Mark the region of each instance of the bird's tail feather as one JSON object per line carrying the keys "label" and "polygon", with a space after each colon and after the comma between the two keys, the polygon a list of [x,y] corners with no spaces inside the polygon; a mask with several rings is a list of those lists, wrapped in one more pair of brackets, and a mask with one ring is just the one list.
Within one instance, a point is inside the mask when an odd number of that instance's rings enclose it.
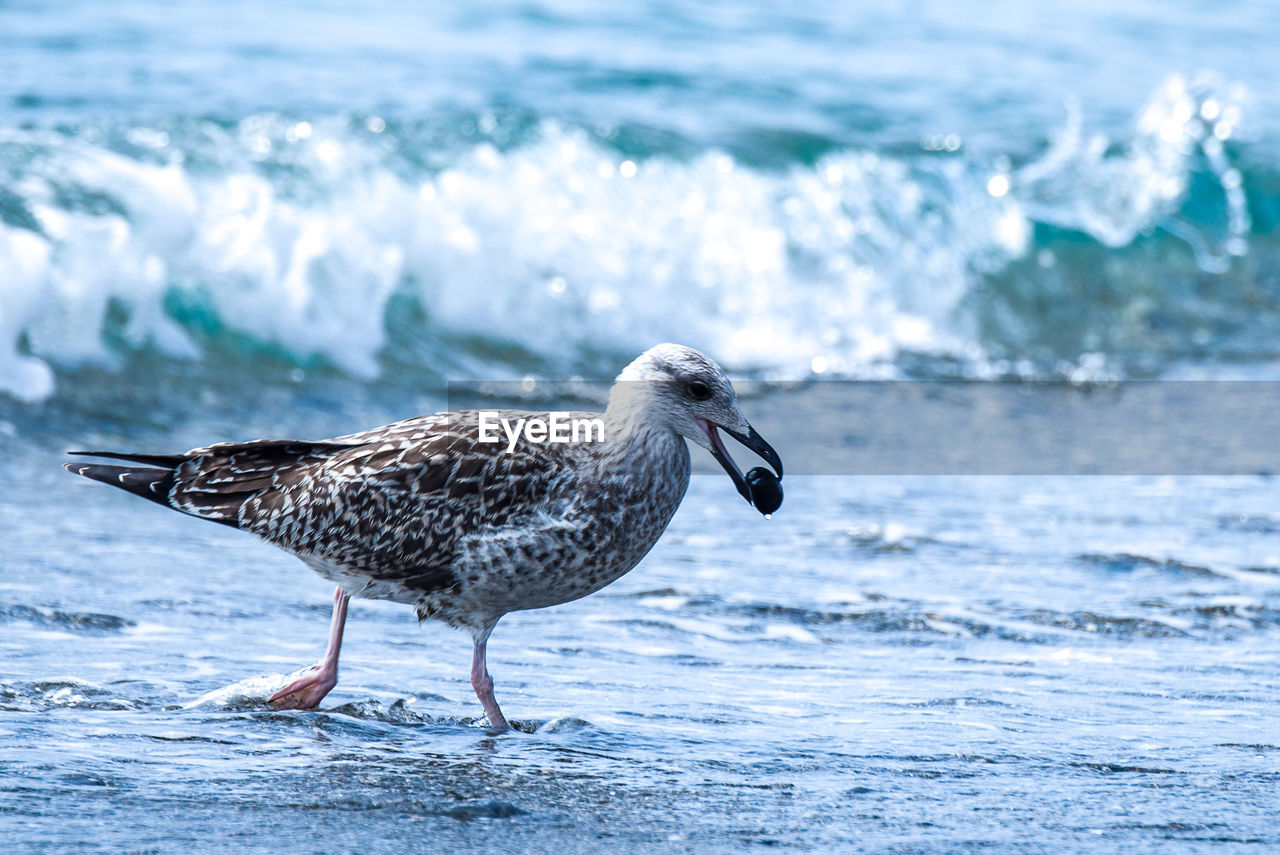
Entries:
{"label": "bird's tail feather", "polygon": [[[169,507],[169,495],[175,484],[175,474],[173,470],[147,467],[130,467],[96,464],[66,463],[63,467],[73,473],[114,486],[136,495]],[[128,457],[124,455],[113,455],[127,459],[135,459],[143,455]]]}

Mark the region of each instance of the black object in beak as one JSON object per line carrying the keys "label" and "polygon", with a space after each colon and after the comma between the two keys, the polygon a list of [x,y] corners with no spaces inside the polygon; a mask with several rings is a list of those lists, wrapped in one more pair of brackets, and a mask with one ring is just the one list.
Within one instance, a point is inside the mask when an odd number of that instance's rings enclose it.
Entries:
{"label": "black object in beak", "polygon": [[[712,445],[712,454],[725,470],[733,482],[738,491],[749,504],[755,504],[751,487],[729,454],[717,431],[718,426],[709,422],[703,422],[704,426]],[[783,475],[783,466],[779,454],[749,425],[746,435],[726,428],[720,428],[761,457],[776,471],[779,480]]]}

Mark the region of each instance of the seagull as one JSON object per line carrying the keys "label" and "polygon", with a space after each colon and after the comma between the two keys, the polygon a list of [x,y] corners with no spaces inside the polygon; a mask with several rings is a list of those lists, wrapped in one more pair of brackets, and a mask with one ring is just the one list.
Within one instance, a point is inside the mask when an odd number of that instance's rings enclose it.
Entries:
{"label": "seagull", "polygon": [[[697,350],[668,342],[649,349],[625,368],[611,389],[605,412],[573,415],[598,417],[603,429],[568,442],[539,441],[530,430],[510,443],[485,435],[486,418],[505,419],[509,425],[549,415],[507,410],[445,412],[413,418],[359,433],[318,441],[265,439],[241,443],[220,443],[173,455],[106,452],[69,452],[126,461],[138,466],[67,463],[64,468],[184,513],[245,530],[289,552],[336,585],[328,646],[322,659],[268,699],[278,709],[313,709],[336,686],[341,642],[351,596],[413,604],[420,621],[435,619],[468,631],[474,642],[471,683],[495,734],[510,727],[496,700],[486,662],[487,640],[506,613],[563,604],[598,591],[635,567],[660,538],[685,494],[691,473],[687,438],[711,452],[749,504],[759,478],[771,479],[781,502],[782,459],[742,415],[732,383],[717,364]],[[756,453],[778,473],[756,468],[745,478],[727,451],[721,431]],[[766,514],[777,507],[768,499],[754,502]]]}

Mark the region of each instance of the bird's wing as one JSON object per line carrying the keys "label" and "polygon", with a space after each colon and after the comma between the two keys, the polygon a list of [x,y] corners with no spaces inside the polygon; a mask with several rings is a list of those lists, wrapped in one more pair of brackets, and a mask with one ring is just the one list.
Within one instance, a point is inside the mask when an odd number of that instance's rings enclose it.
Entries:
{"label": "bird's wing", "polygon": [[240,469],[254,491],[238,510],[240,526],[298,555],[322,559],[375,580],[391,580],[410,589],[426,592],[454,585],[453,566],[462,537],[487,529],[517,523],[522,516],[533,516],[565,473],[563,445],[526,445],[508,455],[505,443],[480,443],[475,412],[456,412],[423,417],[335,440],[270,471],[243,464]]}
{"label": "bird's wing", "polygon": [[222,443],[188,452],[173,470],[174,482],[168,498],[171,506],[185,513],[242,528],[241,512],[246,501],[258,494],[311,468],[338,452],[352,448],[348,444],[337,442],[313,442],[290,440],[259,440],[245,443]]}
{"label": "bird's wing", "polygon": [[[220,443],[164,459],[174,470],[175,484],[169,496],[169,503],[182,512],[247,529],[252,519],[242,519],[243,506],[251,497],[305,480],[321,464],[342,452],[364,448],[371,442],[426,440],[447,421],[449,414],[443,413],[409,419],[360,433],[322,441],[284,440],[258,440],[241,443]],[[111,453],[83,452],[141,462],[163,459],[155,455],[126,455]]]}

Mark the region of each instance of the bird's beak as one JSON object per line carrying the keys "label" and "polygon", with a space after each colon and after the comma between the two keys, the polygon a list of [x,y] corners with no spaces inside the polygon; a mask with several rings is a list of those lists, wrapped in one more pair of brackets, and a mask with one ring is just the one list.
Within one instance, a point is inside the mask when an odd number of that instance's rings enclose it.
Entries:
{"label": "bird's beak", "polygon": [[739,492],[749,504],[753,502],[751,492],[742,473],[729,454],[717,429],[721,429],[761,457],[775,470],[777,477],[781,480],[783,473],[782,460],[774,448],[767,442],[749,424],[746,434],[737,432],[702,419],[697,420],[710,439],[712,455],[725,470]]}

